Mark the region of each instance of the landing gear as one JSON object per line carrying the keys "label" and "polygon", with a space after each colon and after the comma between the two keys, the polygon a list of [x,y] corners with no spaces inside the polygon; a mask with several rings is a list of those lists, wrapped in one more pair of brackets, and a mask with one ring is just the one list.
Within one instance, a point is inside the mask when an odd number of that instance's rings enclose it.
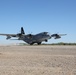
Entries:
{"label": "landing gear", "polygon": [[[36,43],[39,45],[42,43],[40,42]],[[35,43],[30,43],[30,45],[33,45]]]}
{"label": "landing gear", "polygon": [[42,43],[40,42],[36,43],[39,45]]}
{"label": "landing gear", "polygon": [[30,45],[33,45],[35,43],[30,43]]}
{"label": "landing gear", "polygon": [[48,42],[47,38],[46,40],[45,38],[45,42]]}

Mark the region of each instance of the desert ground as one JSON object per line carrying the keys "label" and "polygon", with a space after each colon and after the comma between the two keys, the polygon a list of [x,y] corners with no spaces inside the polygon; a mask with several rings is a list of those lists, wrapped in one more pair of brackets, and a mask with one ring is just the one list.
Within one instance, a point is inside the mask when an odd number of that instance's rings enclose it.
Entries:
{"label": "desert ground", "polygon": [[46,46],[48,45],[44,45],[42,46],[0,46],[0,75],[76,75],[76,46],[50,46],[52,45]]}

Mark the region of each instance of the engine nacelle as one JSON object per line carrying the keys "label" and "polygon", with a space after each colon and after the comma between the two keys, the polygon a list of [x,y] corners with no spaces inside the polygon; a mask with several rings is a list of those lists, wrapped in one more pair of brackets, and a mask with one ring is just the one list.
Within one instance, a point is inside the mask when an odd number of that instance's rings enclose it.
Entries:
{"label": "engine nacelle", "polygon": [[22,34],[20,33],[18,33],[17,36],[21,37]]}
{"label": "engine nacelle", "polygon": [[54,34],[50,36],[55,38],[53,39],[57,39],[61,38],[61,36],[57,34]]}
{"label": "engine nacelle", "polygon": [[59,36],[57,36],[53,39],[58,39],[62,37]]}
{"label": "engine nacelle", "polygon": [[11,38],[11,36],[7,36],[6,40],[7,38],[7,40]]}

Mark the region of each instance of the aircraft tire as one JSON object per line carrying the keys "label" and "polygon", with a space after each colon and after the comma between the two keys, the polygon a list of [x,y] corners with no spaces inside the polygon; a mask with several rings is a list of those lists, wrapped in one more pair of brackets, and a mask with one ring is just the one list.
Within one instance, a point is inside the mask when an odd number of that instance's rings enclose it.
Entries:
{"label": "aircraft tire", "polygon": [[30,45],[33,45],[35,43],[30,43]]}
{"label": "aircraft tire", "polygon": [[40,45],[42,43],[40,42],[36,44]]}
{"label": "aircraft tire", "polygon": [[46,40],[45,38],[45,42],[48,42],[47,38]]}

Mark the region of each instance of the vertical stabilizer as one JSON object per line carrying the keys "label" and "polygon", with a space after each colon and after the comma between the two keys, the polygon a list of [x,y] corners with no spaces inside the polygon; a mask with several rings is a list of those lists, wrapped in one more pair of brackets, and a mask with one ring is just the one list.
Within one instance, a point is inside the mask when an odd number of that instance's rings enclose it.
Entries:
{"label": "vertical stabilizer", "polygon": [[23,27],[21,27],[21,34],[25,34]]}

